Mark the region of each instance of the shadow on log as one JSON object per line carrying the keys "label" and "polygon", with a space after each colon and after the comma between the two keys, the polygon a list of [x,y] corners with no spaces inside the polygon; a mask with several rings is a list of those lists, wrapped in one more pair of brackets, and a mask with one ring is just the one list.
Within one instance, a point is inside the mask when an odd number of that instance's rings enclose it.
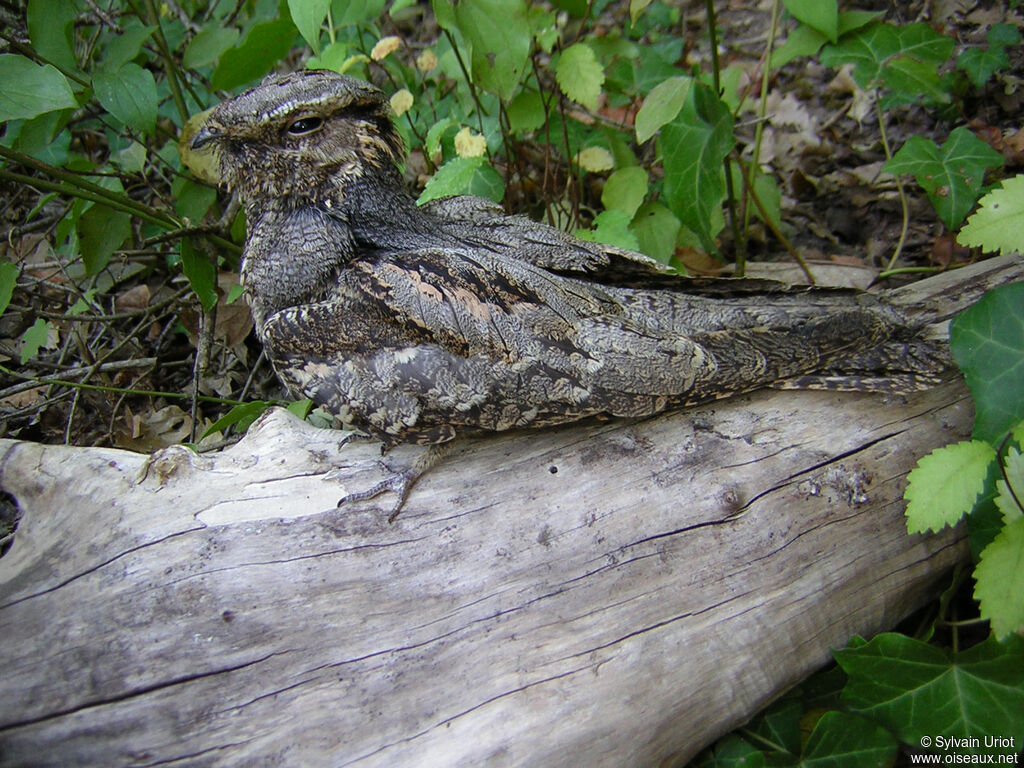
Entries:
{"label": "shadow on log", "polygon": [[[825,662],[852,635],[886,630],[932,596],[944,573],[968,553],[962,530],[908,537],[903,519],[905,476],[923,453],[969,435],[973,416],[969,395],[959,380],[904,398],[829,392],[761,392],[641,422],[606,422],[467,442],[419,482],[396,523],[386,523],[391,497],[335,508],[339,498],[382,479],[376,443],[342,443],[341,433],[312,428],[279,409],[262,418],[240,444],[205,457],[176,446],[149,457],[124,451],[0,441],[0,487],[16,499],[23,514],[11,552],[0,561],[0,628],[5,662],[0,681],[0,765],[377,766],[646,766],[679,764]],[[998,259],[914,285],[902,300],[928,303],[938,324],[991,286],[1024,276],[1019,259]],[[409,460],[419,449],[397,449],[389,460]]]}

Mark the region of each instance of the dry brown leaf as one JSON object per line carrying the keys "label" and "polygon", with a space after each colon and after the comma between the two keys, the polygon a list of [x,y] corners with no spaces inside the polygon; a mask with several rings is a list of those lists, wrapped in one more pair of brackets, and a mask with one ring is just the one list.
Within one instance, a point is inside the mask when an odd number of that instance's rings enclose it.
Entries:
{"label": "dry brown leaf", "polygon": [[188,438],[192,423],[191,416],[176,405],[170,405],[156,411],[151,411],[137,415],[126,409],[125,416],[121,423],[116,426],[114,432],[115,444],[119,447],[147,453],[179,443]]}
{"label": "dry brown leaf", "polygon": [[148,286],[143,283],[121,292],[115,297],[115,309],[119,312],[127,312],[145,309],[149,304],[151,300],[151,292]]}

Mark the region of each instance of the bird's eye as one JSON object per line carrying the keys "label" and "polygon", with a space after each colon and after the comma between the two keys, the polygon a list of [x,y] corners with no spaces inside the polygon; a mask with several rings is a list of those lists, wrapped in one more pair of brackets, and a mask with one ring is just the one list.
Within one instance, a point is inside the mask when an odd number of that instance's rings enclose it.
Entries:
{"label": "bird's eye", "polygon": [[321,126],[323,122],[322,118],[314,116],[305,116],[294,121],[288,126],[287,130],[289,134],[298,136],[313,132]]}

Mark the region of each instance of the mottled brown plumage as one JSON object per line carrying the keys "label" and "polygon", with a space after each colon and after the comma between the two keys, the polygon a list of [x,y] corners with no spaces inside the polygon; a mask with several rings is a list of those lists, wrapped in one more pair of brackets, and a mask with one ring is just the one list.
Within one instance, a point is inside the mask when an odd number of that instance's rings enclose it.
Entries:
{"label": "mottled brown plumage", "polygon": [[837,375],[866,388],[883,388],[888,376],[905,381],[937,369],[934,354],[896,309],[876,297],[857,292],[786,288],[766,281],[700,281],[675,277],[643,255],[579,240],[523,217],[508,217],[488,201],[460,196],[417,207],[395,166],[403,151],[382,93],[366,83],[328,72],[309,71],[276,77],[212,110],[192,146],[214,146],[224,183],[244,199],[249,227],[241,274],[258,333],[278,373],[290,390],[327,406],[343,422],[388,442],[442,443],[463,432],[545,426],[597,415],[637,417],[765,386],[817,384]]}

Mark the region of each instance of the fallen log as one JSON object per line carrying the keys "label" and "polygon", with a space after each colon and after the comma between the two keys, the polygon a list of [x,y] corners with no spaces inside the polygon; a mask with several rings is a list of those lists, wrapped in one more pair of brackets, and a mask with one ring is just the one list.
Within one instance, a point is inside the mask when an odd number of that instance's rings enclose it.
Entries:
{"label": "fallen log", "polygon": [[[370,487],[384,475],[377,445],[343,441],[339,432],[316,429],[279,410],[267,414],[238,445],[209,456],[177,446],[149,456],[118,450],[0,441],[0,486],[23,512],[12,548],[0,562],[0,628],[5,660],[0,682],[0,766],[90,765],[645,766],[680,763],[818,667],[855,632],[868,635],[892,626],[932,596],[944,573],[968,553],[962,529],[909,537],[903,519],[904,476],[927,451],[969,435],[973,411],[965,386],[957,380],[905,398],[833,392],[760,392],[637,423],[612,421],[466,442],[418,483],[397,521],[387,523],[390,496],[335,508],[340,497]],[[1024,277],[1020,259],[1004,257],[919,283],[901,293],[901,301],[928,303],[936,327],[994,285]],[[387,460],[408,462],[421,448],[399,448]]]}

